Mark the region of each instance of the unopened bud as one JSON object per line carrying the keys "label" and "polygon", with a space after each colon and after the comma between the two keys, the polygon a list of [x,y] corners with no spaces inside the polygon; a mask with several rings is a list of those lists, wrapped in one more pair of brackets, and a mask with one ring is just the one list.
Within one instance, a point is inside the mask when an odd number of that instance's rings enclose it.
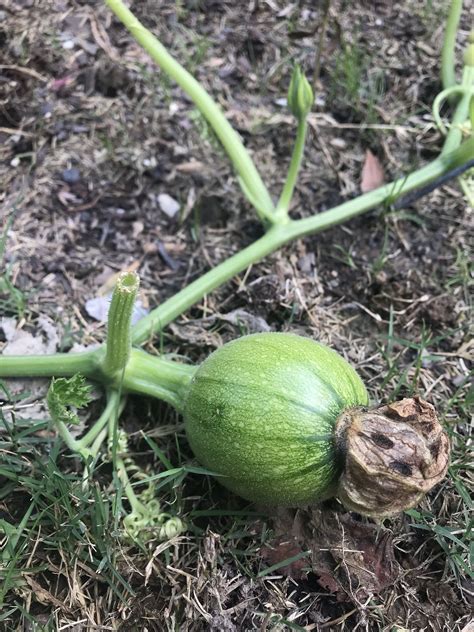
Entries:
{"label": "unopened bud", "polygon": [[297,64],[293,71],[289,87],[287,99],[289,109],[298,120],[305,118],[311,110],[314,100],[313,91],[309,82],[299,66]]}

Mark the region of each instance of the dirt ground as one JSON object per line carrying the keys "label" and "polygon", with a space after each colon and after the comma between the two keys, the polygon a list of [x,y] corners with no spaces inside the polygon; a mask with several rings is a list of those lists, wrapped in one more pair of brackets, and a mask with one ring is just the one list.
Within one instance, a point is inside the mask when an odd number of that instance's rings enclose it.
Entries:
{"label": "dirt ground", "polygon": [[[470,621],[473,584],[461,563],[469,540],[466,503],[468,423],[470,344],[469,209],[455,180],[400,212],[384,207],[316,236],[296,241],[217,290],[166,329],[155,348],[199,361],[220,344],[242,334],[242,320],[232,315],[244,309],[246,332],[264,328],[301,333],[332,345],[356,367],[376,402],[418,393],[436,405],[455,447],[450,475],[413,513],[377,524],[342,510],[335,500],[310,511],[265,512],[231,496],[210,478],[191,475],[162,491],[164,504],[179,503],[190,530],[177,538],[142,550],[124,546],[115,552],[116,570],[126,584],[107,576],[86,557],[50,549],[46,535],[34,535],[25,564],[27,584],[7,592],[0,629],[143,630],[416,630],[461,631]],[[43,339],[53,327],[61,352],[103,341],[105,325],[91,317],[86,301],[104,295],[115,272],[134,268],[141,274],[143,307],[151,308],[263,233],[241,192],[231,167],[207,123],[180,89],[157,69],[99,0],[9,0],[0,7],[0,212],[6,239],[4,276],[0,291],[0,316],[16,319],[16,327]],[[388,181],[435,158],[442,142],[431,116],[431,103],[440,89],[439,60],[447,2],[332,1],[307,149],[292,208],[293,217],[310,216],[358,194],[367,149],[377,157]],[[275,197],[283,184],[296,128],[284,105],[292,65],[297,60],[312,78],[323,2],[305,1],[150,0],[133,2],[132,9],[219,102],[243,138]],[[139,430],[154,438],[171,462],[193,462],[179,419],[167,406],[131,398],[123,418],[140,461],[160,472],[160,466]],[[20,520],[24,491],[17,487],[0,496],[0,511],[9,521]],[[466,41],[470,18],[466,9],[459,40]],[[64,471],[74,472],[75,462],[63,454]],[[289,557],[289,564],[270,573],[265,570]],[[105,471],[99,485],[105,491],[111,480]],[[8,336],[0,327],[0,351]],[[337,553],[336,541],[342,542],[347,554]]]}

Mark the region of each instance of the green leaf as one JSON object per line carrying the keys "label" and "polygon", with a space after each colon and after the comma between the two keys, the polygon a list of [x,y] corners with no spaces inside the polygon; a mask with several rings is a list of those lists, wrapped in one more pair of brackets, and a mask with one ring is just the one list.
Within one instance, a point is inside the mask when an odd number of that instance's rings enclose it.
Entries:
{"label": "green leaf", "polygon": [[49,411],[54,422],[60,422],[72,424],[79,424],[79,419],[76,410],[85,406],[91,401],[90,389],[90,385],[86,384],[84,376],[77,374],[70,378],[53,378],[47,394],[47,403]]}

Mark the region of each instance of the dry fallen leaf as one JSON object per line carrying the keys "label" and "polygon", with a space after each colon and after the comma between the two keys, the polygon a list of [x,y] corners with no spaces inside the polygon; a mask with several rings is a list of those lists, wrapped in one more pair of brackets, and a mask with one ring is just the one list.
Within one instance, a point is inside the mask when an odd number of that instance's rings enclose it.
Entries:
{"label": "dry fallen leaf", "polygon": [[260,332],[267,332],[273,330],[265,320],[265,319],[248,312],[243,309],[239,308],[225,314],[217,314],[216,317],[220,320],[227,322],[237,327],[244,327],[249,333]]}
{"label": "dry fallen leaf", "polygon": [[[1,317],[0,322],[0,329],[6,342],[0,355],[46,355],[56,352],[59,339],[59,335],[54,323],[45,317],[38,317],[36,335],[17,327],[17,321],[13,318]],[[49,415],[43,400],[48,387],[48,380],[44,378],[29,379],[27,383],[21,378],[15,379],[9,378],[4,380],[7,389],[0,392],[0,402],[5,399],[6,405],[1,405],[2,411],[12,423],[14,417],[24,419],[48,419]],[[15,402],[21,393],[21,405],[17,406]]]}
{"label": "dry fallen leaf", "polygon": [[385,180],[383,167],[377,157],[369,150],[367,149],[361,177],[361,191],[364,193],[371,191],[383,185]]}
{"label": "dry fallen leaf", "polygon": [[[290,560],[287,564],[276,571],[297,580],[307,575],[309,569],[317,576],[318,584],[335,596],[338,601],[356,601],[381,592],[395,581],[399,573],[399,566],[395,559],[391,533],[387,531],[379,531],[375,525],[355,520],[350,514],[312,508],[308,510],[280,510],[274,518],[273,525],[275,536],[274,540],[261,550],[262,556],[270,566]],[[291,561],[291,558],[306,551],[312,552],[310,559],[305,557]]]}
{"label": "dry fallen leaf", "polygon": [[[309,565],[307,556],[304,556],[304,550],[299,542],[292,537],[290,540],[274,541],[271,546],[266,546],[261,549],[261,553],[262,557],[269,566],[279,565],[287,561],[287,564],[276,569],[275,572],[292,578],[297,580],[301,579],[307,575]],[[303,556],[298,559],[293,559],[299,556]]]}

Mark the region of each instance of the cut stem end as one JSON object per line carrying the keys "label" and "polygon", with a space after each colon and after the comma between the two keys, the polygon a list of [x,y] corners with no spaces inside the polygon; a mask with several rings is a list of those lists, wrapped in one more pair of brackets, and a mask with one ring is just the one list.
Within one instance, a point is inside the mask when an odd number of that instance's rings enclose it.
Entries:
{"label": "cut stem end", "polygon": [[139,288],[139,276],[133,272],[124,272],[118,278],[113,294],[109,311],[106,344],[106,353],[102,367],[103,373],[110,378],[124,370],[129,358],[131,349],[131,322],[134,304]]}

